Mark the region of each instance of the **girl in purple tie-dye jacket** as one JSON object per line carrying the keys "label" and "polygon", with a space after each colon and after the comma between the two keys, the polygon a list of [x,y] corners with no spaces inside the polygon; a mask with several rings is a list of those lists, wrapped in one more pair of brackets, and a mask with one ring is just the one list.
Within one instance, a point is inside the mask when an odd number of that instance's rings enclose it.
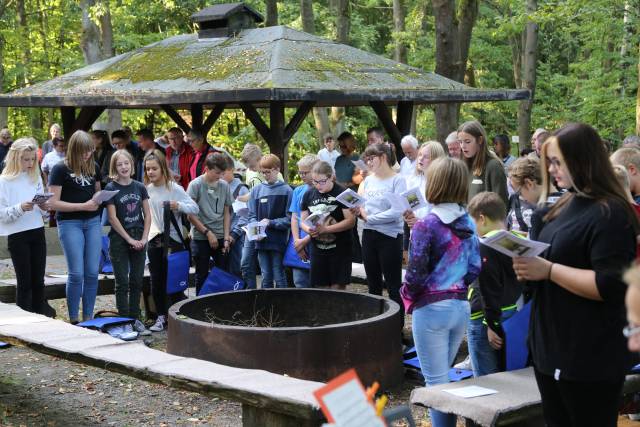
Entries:
{"label": "girl in purple tie-dye jacket", "polygon": [[[410,257],[404,283],[400,291],[407,313],[413,313],[412,329],[416,350],[427,386],[448,382],[448,372],[463,338],[470,313],[470,308],[466,297],[468,285],[476,279],[479,274],[481,265],[478,240],[473,222],[462,206],[467,201],[468,189],[468,171],[466,165],[459,160],[446,157],[437,159],[428,169],[426,198],[434,207],[428,215],[414,225],[411,235]],[[430,409],[433,427],[455,426],[455,416]]]}

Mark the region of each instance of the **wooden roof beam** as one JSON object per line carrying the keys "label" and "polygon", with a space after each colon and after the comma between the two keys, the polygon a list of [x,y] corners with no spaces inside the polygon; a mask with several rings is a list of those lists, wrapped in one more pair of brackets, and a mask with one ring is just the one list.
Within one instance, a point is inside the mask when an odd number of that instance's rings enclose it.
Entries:
{"label": "wooden roof beam", "polygon": [[191,128],[178,112],[170,105],[166,104],[159,105],[176,124],[183,132],[187,133],[191,131]]}

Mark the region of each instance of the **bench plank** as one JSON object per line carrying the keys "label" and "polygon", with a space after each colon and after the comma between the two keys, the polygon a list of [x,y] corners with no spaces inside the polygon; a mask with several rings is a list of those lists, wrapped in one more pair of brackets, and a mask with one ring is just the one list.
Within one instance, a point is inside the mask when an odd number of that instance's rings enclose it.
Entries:
{"label": "bench plank", "polygon": [[[145,380],[163,384],[178,388],[241,402],[246,410],[254,415],[253,420],[262,419],[296,420],[299,426],[319,426],[323,419],[312,392],[323,385],[322,383],[298,379],[259,370],[235,368],[196,359],[171,355],[145,346],[139,343],[129,343],[111,337],[105,334],[73,326],[67,323],[24,311],[14,306],[0,303],[0,340],[17,345],[23,345],[38,351],[65,359],[105,369]],[[252,425],[248,418],[244,425]]]}

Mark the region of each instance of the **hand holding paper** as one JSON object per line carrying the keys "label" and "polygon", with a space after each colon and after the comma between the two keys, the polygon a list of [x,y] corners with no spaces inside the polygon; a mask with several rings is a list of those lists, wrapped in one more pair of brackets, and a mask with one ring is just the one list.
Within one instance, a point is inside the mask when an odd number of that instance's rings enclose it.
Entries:
{"label": "hand holding paper", "polygon": [[115,196],[119,191],[120,190],[112,190],[114,191],[107,190],[103,190],[94,194],[93,198],[92,199],[95,203],[99,205],[109,200]]}
{"label": "hand holding paper", "polygon": [[531,240],[517,236],[511,232],[504,230],[500,230],[480,240],[481,243],[494,249],[499,252],[511,257],[536,257],[549,247],[549,244]]}
{"label": "hand holding paper", "polygon": [[336,198],[341,203],[349,208],[352,208],[364,205],[366,199],[354,191],[350,189],[346,189],[346,190],[339,194]]}

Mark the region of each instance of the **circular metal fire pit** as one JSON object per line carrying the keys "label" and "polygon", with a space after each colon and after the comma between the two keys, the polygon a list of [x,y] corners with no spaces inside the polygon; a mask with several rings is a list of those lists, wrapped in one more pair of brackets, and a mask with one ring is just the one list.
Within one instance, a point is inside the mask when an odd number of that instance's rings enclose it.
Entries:
{"label": "circular metal fire pit", "polygon": [[399,305],[391,300],[373,295],[321,289],[269,289],[236,291],[203,296],[177,303],[169,309],[168,353],[212,361],[224,365],[253,369],[261,369],[298,378],[320,381],[326,381],[353,367],[366,385],[378,380],[384,387],[399,383],[403,376],[400,327],[401,313]]}

